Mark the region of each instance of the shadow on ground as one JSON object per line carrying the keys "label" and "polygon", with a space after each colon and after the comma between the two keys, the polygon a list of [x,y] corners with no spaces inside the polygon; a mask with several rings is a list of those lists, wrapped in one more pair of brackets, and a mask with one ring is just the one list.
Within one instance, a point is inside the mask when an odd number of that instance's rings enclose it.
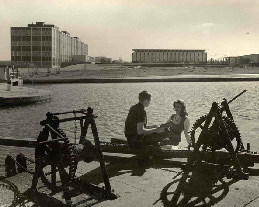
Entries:
{"label": "shadow on ground", "polygon": [[[205,163],[200,163],[195,166],[191,171],[187,171],[183,170],[182,173],[176,176],[174,180],[166,185],[161,192],[160,197],[154,204],[161,200],[165,207],[189,207],[212,206],[218,203],[226,197],[229,191],[229,186],[239,181],[236,177],[230,177],[229,173],[228,168],[222,166]],[[259,170],[249,169],[250,176],[259,176]]]}
{"label": "shadow on ground", "polygon": [[[135,156],[137,157],[127,158],[128,159],[115,157],[113,159],[109,158],[109,162],[106,166],[109,178],[110,178],[122,175],[128,173],[132,176],[141,176],[150,168],[154,168],[158,169],[165,168],[172,168],[181,167],[186,164],[183,162],[178,161],[155,159],[154,157],[153,159],[147,156],[140,156],[142,157]],[[81,176],[80,179],[81,180],[93,183],[93,184],[97,185],[103,182],[102,174],[101,171],[100,167],[97,168]]]}
{"label": "shadow on ground", "polygon": [[[20,192],[15,184],[9,181],[4,179],[3,181],[2,179],[0,186],[13,192],[13,201],[8,204],[3,205],[5,206],[14,207],[18,206],[23,207],[29,206],[36,207],[65,207],[69,206],[69,205],[65,203],[64,199],[59,199],[52,196],[59,192],[41,192],[35,191],[37,192],[31,192],[29,189],[23,193]],[[93,192],[88,192],[88,196],[78,202],[73,204],[73,206],[83,205],[92,206],[103,201],[108,200],[104,197],[99,196]],[[81,189],[77,189],[73,188],[75,189],[70,190],[70,194],[73,198],[83,193]],[[63,200],[64,202],[61,201]]]}
{"label": "shadow on ground", "polygon": [[[161,202],[165,207],[180,206],[188,207],[209,206],[213,206],[225,198],[229,191],[229,186],[239,181],[233,178],[229,179],[226,178],[226,169],[221,166],[203,163],[187,173],[185,173],[186,163],[182,162],[162,160],[150,159],[146,157],[134,157],[120,160],[112,158],[106,166],[109,177],[110,178],[122,175],[129,172],[131,176],[141,176],[145,173],[147,169],[152,168],[158,169],[165,168],[181,168],[182,170],[174,177],[173,181],[167,184],[161,191],[160,195],[157,195],[158,199],[154,204]],[[100,167],[98,167],[77,178],[70,192],[71,196],[75,197],[83,193],[87,195],[84,199],[80,199],[72,206],[93,206],[97,204],[110,199],[104,196],[103,191],[104,190],[97,186],[103,182],[102,172]],[[38,192],[34,194],[31,194],[27,191],[23,193],[20,193],[17,186],[13,183],[7,180],[3,179],[2,184],[6,188],[14,192],[14,199],[10,206],[24,206],[28,203],[33,202],[33,207],[40,206],[68,206],[63,202],[54,196],[56,192]],[[259,170],[249,169],[250,176],[259,176]],[[180,195],[175,200],[174,196],[178,189],[178,192],[180,189]],[[178,185],[180,180],[184,181],[182,185]]]}

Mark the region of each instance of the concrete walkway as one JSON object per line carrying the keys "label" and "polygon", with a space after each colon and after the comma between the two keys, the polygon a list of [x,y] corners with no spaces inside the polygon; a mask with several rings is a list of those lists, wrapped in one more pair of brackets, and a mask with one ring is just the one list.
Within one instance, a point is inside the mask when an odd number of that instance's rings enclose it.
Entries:
{"label": "concrete walkway", "polygon": [[[131,157],[119,161],[115,159],[107,160],[106,164],[111,186],[115,194],[119,196],[114,200],[106,199],[92,191],[87,193],[81,189],[77,189],[71,190],[73,206],[83,207],[84,206],[109,207],[138,207],[143,206],[147,207],[151,206],[158,207],[172,206],[171,199],[182,175],[175,177],[181,171],[181,167],[186,163],[181,160],[170,162],[164,162],[156,160],[152,160],[147,163],[139,163],[136,159]],[[254,166],[256,167],[249,170],[250,174],[249,180],[236,180],[224,178],[224,184],[216,180],[215,184],[211,182],[217,173],[211,174],[210,170],[205,173],[192,174],[189,178],[195,181],[187,188],[194,196],[189,200],[189,204],[184,206],[212,206],[229,207],[233,206],[238,207],[259,207],[259,166]],[[66,206],[61,192],[57,193],[53,193],[40,183],[38,183],[38,193],[33,196],[26,195],[26,190],[30,187],[32,176],[26,172],[0,181],[0,206]],[[101,188],[104,186],[98,161],[89,163],[80,162],[77,171],[77,176],[82,182],[89,182]]]}

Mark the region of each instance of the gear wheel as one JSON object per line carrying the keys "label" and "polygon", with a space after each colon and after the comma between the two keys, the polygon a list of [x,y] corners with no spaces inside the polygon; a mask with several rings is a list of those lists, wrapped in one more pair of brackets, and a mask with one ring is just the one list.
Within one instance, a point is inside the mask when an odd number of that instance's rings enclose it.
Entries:
{"label": "gear wheel", "polygon": [[[199,145],[203,145],[202,149],[208,149],[208,148],[212,151],[220,150],[220,149],[224,148],[228,151],[230,150],[227,146],[227,137],[224,137],[223,133],[220,126],[218,122],[214,119],[208,129],[207,133],[204,133],[202,137],[199,137]],[[233,120],[228,117],[224,116],[223,115],[222,119],[227,131],[230,140],[231,140],[232,144],[234,147],[235,153],[236,153],[241,150],[244,149],[240,133],[236,125]],[[197,143],[197,141],[195,138],[196,131],[200,130],[199,129],[203,130],[203,125],[206,120],[208,116],[209,115],[205,115],[196,120],[194,124],[190,133],[192,143]]]}
{"label": "gear wheel", "polygon": [[[59,164],[58,162],[62,162],[61,167],[65,168],[63,171],[65,177],[68,184],[69,185],[75,180],[75,176],[77,168],[78,160],[78,155],[74,146],[74,145],[70,144],[68,139],[64,131],[57,127],[56,131],[64,137],[65,137],[64,144],[62,144],[58,142],[51,142],[47,144],[39,146],[36,147],[35,152],[35,157],[37,162],[39,162],[42,166],[42,170],[40,174],[41,179],[45,186],[52,190],[57,190],[62,187],[60,185],[59,187],[56,183],[52,183],[52,178],[51,167],[54,163],[48,161],[52,161],[55,159],[57,162],[56,166],[60,165]],[[40,132],[38,139],[38,141],[47,141],[48,139],[49,134],[45,128]],[[57,155],[56,151],[60,151],[59,156],[58,157],[54,156]],[[58,170],[56,168],[56,176],[60,176],[57,173]]]}

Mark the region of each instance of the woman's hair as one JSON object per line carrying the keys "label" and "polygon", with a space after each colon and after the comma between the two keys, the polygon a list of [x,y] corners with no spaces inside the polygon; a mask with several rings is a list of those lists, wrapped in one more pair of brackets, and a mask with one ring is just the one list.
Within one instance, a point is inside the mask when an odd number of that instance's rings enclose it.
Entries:
{"label": "woman's hair", "polygon": [[182,117],[187,117],[188,115],[187,108],[186,110],[186,105],[183,100],[179,100],[175,101],[173,105],[174,105],[175,108],[175,104],[178,103],[182,105],[182,107],[181,110],[182,108],[180,115]]}

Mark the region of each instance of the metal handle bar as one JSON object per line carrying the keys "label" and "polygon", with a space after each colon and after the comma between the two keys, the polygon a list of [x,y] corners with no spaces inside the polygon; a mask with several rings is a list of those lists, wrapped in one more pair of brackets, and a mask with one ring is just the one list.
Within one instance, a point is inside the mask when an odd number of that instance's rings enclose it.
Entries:
{"label": "metal handle bar", "polygon": [[63,141],[67,138],[61,138],[57,139],[50,140],[39,142],[39,144],[44,144],[52,142],[61,141]]}
{"label": "metal handle bar", "polygon": [[92,114],[90,117],[89,115],[87,116],[74,117],[61,119],[59,121],[60,123],[70,121],[78,120],[90,118],[96,118],[99,116],[95,115]]}
{"label": "metal handle bar", "polygon": [[54,113],[51,114],[55,115],[59,115],[73,113],[74,114],[75,113],[79,113],[86,114],[87,112],[87,110],[85,109],[79,109],[81,110],[76,110],[64,112]]}
{"label": "metal handle bar", "polygon": [[229,101],[228,100],[228,104],[232,102],[237,98],[247,91],[248,90],[245,90],[243,91]]}
{"label": "metal handle bar", "polygon": [[53,132],[60,138],[58,139],[47,140],[45,141],[39,142],[39,144],[44,144],[56,141],[61,141],[66,139],[67,138],[63,136],[49,125],[50,124],[46,124],[45,127],[47,127],[49,131]]}

